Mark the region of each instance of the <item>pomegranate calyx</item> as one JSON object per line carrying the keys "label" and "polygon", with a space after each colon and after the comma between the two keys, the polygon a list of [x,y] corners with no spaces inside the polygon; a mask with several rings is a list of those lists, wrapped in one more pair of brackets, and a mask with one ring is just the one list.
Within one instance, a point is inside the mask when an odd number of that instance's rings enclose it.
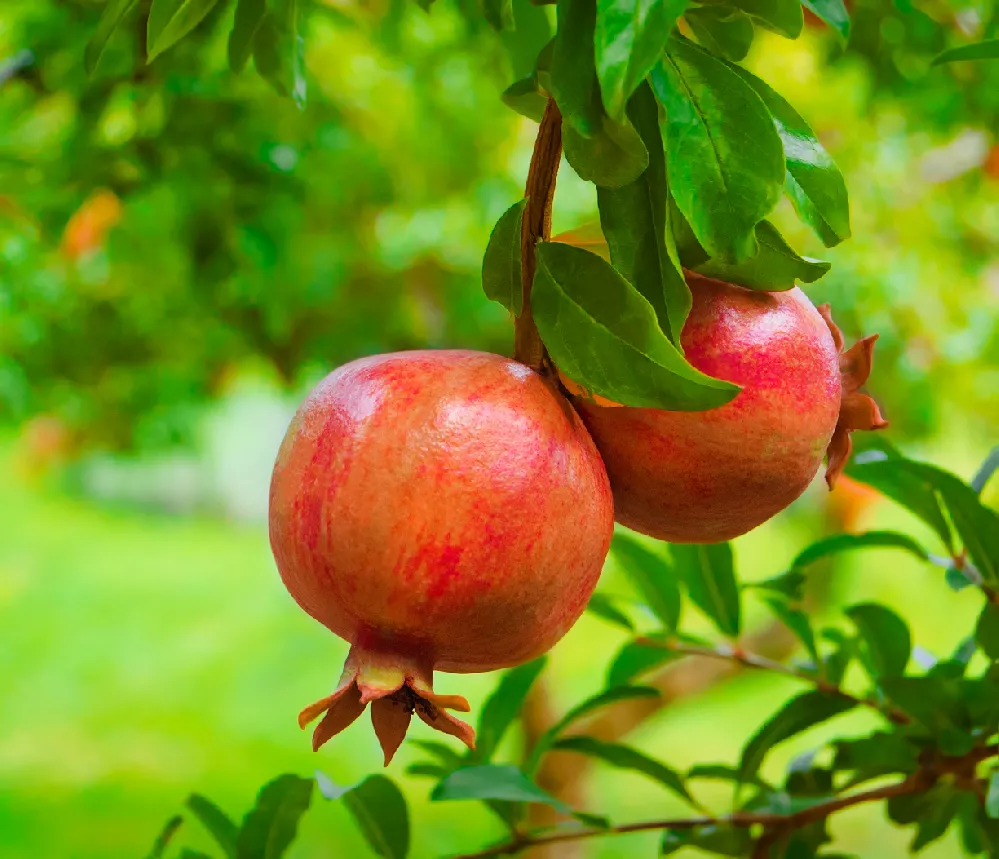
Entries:
{"label": "pomegranate calyx", "polygon": [[349,653],[339,685],[332,694],[304,708],[299,715],[299,724],[303,728],[324,713],[313,734],[313,750],[317,751],[320,747],[355,721],[370,702],[372,724],[384,754],[384,764],[388,766],[405,737],[414,712],[427,724],[435,729],[456,737],[473,750],[475,733],[471,726],[447,713],[446,709],[468,712],[470,708],[466,699],[457,695],[440,695],[432,692],[432,670],[419,660],[397,654],[370,650],[354,645]]}
{"label": "pomegranate calyx", "polygon": [[845,467],[852,450],[851,432],[859,430],[880,430],[888,426],[888,421],[884,419],[876,402],[869,396],[858,389],[868,381],[872,368],[874,347],[878,338],[877,334],[863,338],[843,352],[845,343],[842,333],[833,320],[829,304],[824,304],[817,308],[828,326],[839,355],[839,363],[842,387],[840,414],[834,432],[827,449],[827,467],[825,478],[828,486],[832,490]]}

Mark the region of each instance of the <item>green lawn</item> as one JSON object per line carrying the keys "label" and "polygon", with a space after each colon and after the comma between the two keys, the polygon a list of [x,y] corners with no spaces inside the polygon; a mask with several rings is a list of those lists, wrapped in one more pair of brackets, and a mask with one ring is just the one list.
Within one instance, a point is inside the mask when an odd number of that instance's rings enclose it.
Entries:
{"label": "green lawn", "polygon": [[[0,448],[0,624],[3,630],[0,657],[0,859],[142,858],[159,828],[192,789],[208,794],[234,815],[242,813],[263,781],[281,772],[311,773],[317,766],[343,783],[380,769],[380,757],[369,725],[360,723],[314,756],[294,719],[300,707],[325,693],[339,673],[346,648],[296,608],[277,579],[264,532],[215,521],[182,520],[103,509],[17,479],[9,445]],[[758,674],[674,707],[631,739],[677,768],[708,759],[736,761],[750,720],[760,720],[796,687]],[[838,600],[883,599],[910,617],[922,647],[943,653],[958,640],[978,605],[972,594],[951,594],[936,573],[897,553],[863,555],[838,573]],[[426,801],[427,782],[402,778],[415,817],[414,857],[443,856],[499,836],[491,817],[476,806],[432,805]],[[554,652],[550,683],[561,700],[599,689],[603,664],[622,641],[615,629],[586,617]],[[633,777],[604,770],[589,806],[623,820],[683,812],[657,787]],[[364,856],[366,850],[340,806],[321,802],[308,817],[293,857]],[[869,859],[904,857],[908,835],[885,826],[872,808],[844,815],[833,824],[844,848]],[[739,562],[750,578],[772,575],[803,545],[794,523],[781,521],[739,542]],[[852,716],[779,747],[767,765],[775,773],[792,757],[853,722],[858,732],[873,724],[871,716]],[[655,835],[641,835],[591,845],[589,856],[655,855]],[[444,677],[438,678],[441,691],[463,691],[477,709],[496,677]],[[209,847],[196,824],[184,828],[182,844]],[[390,773],[399,777],[418,752],[405,746]],[[922,854],[940,859],[960,855],[954,841]],[[901,522],[904,516],[886,505],[879,513],[879,525]],[[724,801],[724,793],[708,794],[709,801]]]}

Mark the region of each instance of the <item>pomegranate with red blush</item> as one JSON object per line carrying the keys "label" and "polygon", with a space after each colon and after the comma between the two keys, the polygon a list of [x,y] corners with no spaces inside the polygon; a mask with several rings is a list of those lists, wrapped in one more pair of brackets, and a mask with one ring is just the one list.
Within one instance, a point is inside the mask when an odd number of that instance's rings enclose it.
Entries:
{"label": "pomegranate with red blush", "polygon": [[886,427],[876,403],[858,389],[869,377],[876,335],[863,339],[844,353],[842,336],[826,306],[817,309],[798,288],[776,293],[759,292],[695,275],[687,275],[694,302],[680,339],[688,361],[702,372],[743,386],[739,394],[726,405],[700,413],[621,407],[598,398],[579,398],[575,402],[604,460],[613,490],[617,521],[639,532],[674,543],[705,543],[726,541],[749,531],[788,506],[806,490],[828,453],[827,481],[831,488],[850,454],[850,431]]}
{"label": "pomegranate with red blush", "polygon": [[414,713],[426,723],[473,746],[474,731],[446,710],[468,711],[466,699],[433,691],[433,671],[478,673],[522,663],[548,651],[581,615],[597,582],[613,531],[613,501],[604,465],[578,415],[550,383],[524,365],[495,355],[468,351],[412,351],[360,359],[337,369],[320,383],[299,409],[280,448],[271,483],[269,524],[272,549],[283,581],[302,609],[352,645],[337,690],[301,712],[302,727],[324,713],[312,737],[316,749],[355,720],[370,702],[372,722],[388,763],[402,741]]}

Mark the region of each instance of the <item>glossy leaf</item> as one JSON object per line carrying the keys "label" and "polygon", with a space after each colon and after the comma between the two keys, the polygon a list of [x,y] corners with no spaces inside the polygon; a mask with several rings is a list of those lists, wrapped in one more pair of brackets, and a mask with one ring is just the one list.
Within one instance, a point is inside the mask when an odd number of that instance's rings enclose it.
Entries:
{"label": "glossy leaf", "polygon": [[934,58],[931,65],[938,65],[952,62],[995,59],[999,59],[999,39],[990,39],[945,50]]}
{"label": "glossy leaf", "polygon": [[763,220],[755,227],[755,234],[759,249],[753,258],[737,264],[729,264],[712,258],[694,267],[695,271],[706,276],[736,284],[747,288],[772,292],[788,290],[794,288],[797,282],[811,283],[823,277],[831,268],[830,263],[799,255],[769,221]]}
{"label": "glossy leaf", "polygon": [[821,661],[814,632],[808,615],[801,610],[790,606],[785,601],[778,598],[765,600],[769,607],[781,621],[802,643],[817,666]]}
{"label": "glossy leaf", "polygon": [[375,854],[386,859],[405,859],[409,851],[410,839],[410,821],[405,797],[390,778],[380,775],[373,775],[350,787],[342,787],[335,784],[322,774],[317,772],[317,783],[323,796],[329,800],[340,800],[346,806],[369,846]]}
{"label": "glossy leaf", "polygon": [[596,67],[603,103],[608,114],[617,120],[622,117],[629,99],[661,57],[670,33],[689,0],[596,0],[596,22],[594,40]]}
{"label": "glossy leaf", "polygon": [[986,603],[976,625],[975,639],[982,650],[991,660],[999,660],[999,606],[992,603]]}
{"label": "glossy leaf", "polygon": [[619,609],[612,598],[600,592],[596,592],[591,596],[587,606],[587,611],[617,626],[632,632],[634,631],[634,624],[626,613]]}
{"label": "glossy leaf", "polygon": [[736,580],[732,550],[730,543],[671,545],[671,552],[677,571],[685,583],[691,600],[711,619],[723,634],[733,638],[738,637],[741,626],[740,591]]}
{"label": "glossy leaf", "polygon": [[844,42],[849,38],[851,29],[851,22],[848,11],[843,0],[802,0],[803,5],[832,28]]}
{"label": "glossy leaf", "polygon": [[900,464],[905,462],[904,458],[887,455],[879,450],[871,450],[855,456],[847,465],[846,472],[851,478],[867,484],[908,509],[927,524],[938,536],[953,555],[954,541],[950,526],[943,512],[940,499],[934,487],[919,475],[913,473]]}
{"label": "glossy leaf", "polygon": [[228,45],[228,57],[231,70],[236,73],[242,72],[253,53],[255,36],[267,13],[267,7],[266,0],[238,0],[233,28],[230,34]]}
{"label": "glossy leaf", "polygon": [[714,54],[734,62],[740,61],[746,57],[752,44],[754,36],[754,27],[750,18],[742,11],[730,6],[696,6],[684,12],[684,18],[698,43]]}
{"label": "glossy leaf", "polygon": [[666,109],[665,144],[670,192],[703,248],[713,257],[731,263],[745,262],[759,251],[754,228],[771,211],[781,195],[786,171],[781,141],[767,109],[757,94],[723,61],[685,39],[671,38],[665,59],[652,70],[651,79],[656,95]]}
{"label": "glossy leaf", "polygon": [[476,733],[476,748],[470,757],[477,762],[488,762],[492,757],[509,727],[516,719],[531,688],[548,661],[542,657],[511,669],[504,674],[496,689],[483,705]]}
{"label": "glossy leaf", "polygon": [[656,100],[648,84],[643,81],[628,104],[628,117],[641,137],[648,153],[648,166],[636,180],[616,189],[597,187],[597,197],[602,231],[606,239],[613,266],[653,305],[661,330],[677,345],[692,302],[690,291],[684,279],[666,218],[667,204],[666,169]]}
{"label": "glossy leaf", "polygon": [[634,537],[623,532],[617,532],[612,541],[612,553],[644,601],[668,630],[675,630],[679,625],[682,603],[676,574],[662,554],[646,546]]}
{"label": "glossy leaf", "polygon": [[601,187],[618,188],[635,181],[647,168],[649,161],[649,154],[639,134],[629,121],[617,122],[606,116],[600,119],[596,131],[587,137],[570,126],[563,127],[563,148],[566,160],[580,178]]}
{"label": "glossy leaf", "polygon": [[237,837],[236,856],[240,859],[279,859],[295,839],[300,819],[310,806],[314,784],[313,780],[287,774],[279,776],[267,784],[260,790],[254,807],[245,817]]}
{"label": "glossy leaf", "polygon": [[451,773],[436,786],[431,794],[431,801],[480,800],[495,800],[544,804],[570,815],[572,810],[565,804],[540,788],[516,766],[491,764],[461,768]]}
{"label": "glossy leaf", "polygon": [[902,533],[887,531],[870,531],[857,534],[837,534],[821,539],[801,552],[792,563],[792,568],[804,567],[829,556],[858,549],[881,548],[898,548],[908,552],[921,560],[929,560],[929,553],[913,539]]}
{"label": "glossy leaf", "polygon": [[552,748],[556,750],[577,752],[603,761],[615,767],[641,773],[658,782],[687,801],[692,801],[682,778],[671,768],[633,748],[622,744],[607,742],[587,736],[574,736],[559,739]]}
{"label": "glossy leaf", "polygon": [[850,700],[816,691],[804,693],[788,701],[749,741],[743,751],[740,763],[740,781],[745,782],[756,775],[767,753],[778,744],[814,726],[852,709],[857,704]]}
{"label": "glossy leaf", "polygon": [[904,620],[885,606],[875,603],[865,603],[845,609],[845,613],[855,625],[865,646],[867,661],[875,679],[903,674],[910,657],[912,649],[911,635],[908,626]]}
{"label": "glossy leaf", "polygon": [[198,26],[217,4],[219,0],[153,0],[150,10],[147,25],[147,62],[153,62],[158,56],[178,42]]}
{"label": "glossy leaf", "polygon": [[989,818],[999,820],[999,769],[995,769],[989,777],[985,804],[985,811]]}
{"label": "glossy leaf", "polygon": [[654,309],[639,292],[599,256],[562,243],[543,243],[538,246],[538,263],[532,295],[532,309],[541,336],[557,366],[570,378],[587,389],[622,404],[685,411],[709,408],[726,403],[738,393],[738,387],[709,377],[692,368],[659,328]]}
{"label": "glossy leaf", "polygon": [[679,658],[678,654],[664,647],[653,646],[636,642],[629,642],[619,651],[609,666],[606,681],[608,686],[617,686],[628,683],[640,675]]}
{"label": "glossy leaf", "polygon": [[514,29],[514,20],[511,0],[483,0],[482,8],[484,16],[491,27],[498,32]]}
{"label": "glossy leaf", "polygon": [[226,857],[233,859],[237,856],[238,827],[217,805],[207,798],[199,794],[191,794],[186,801],[187,806],[213,838]]}
{"label": "glossy leaf", "polygon": [[594,52],[585,47],[593,44],[596,24],[596,3],[592,0],[563,0],[556,6],[557,28],[553,49],[550,73],[553,94],[563,117],[563,136],[567,138],[566,131],[572,129],[584,138],[590,138],[601,132],[605,114],[599,93]]}
{"label": "glossy leaf", "polygon": [[536,77],[531,76],[517,81],[505,90],[501,95],[501,100],[508,106],[522,115],[537,122],[541,120],[549,99],[540,90]]}
{"label": "glossy leaf", "polygon": [[524,769],[528,773],[535,772],[542,757],[552,746],[561,733],[584,716],[602,708],[623,701],[641,699],[657,699],[661,696],[657,689],[646,686],[618,686],[606,690],[585,700],[571,709],[557,722],[540,736],[536,742]]}
{"label": "glossy leaf", "polygon": [[798,38],[803,28],[803,15],[799,0],[724,0],[729,4],[741,9],[763,27],[784,37],[794,39]]}
{"label": "glossy leaf", "polygon": [[522,312],[523,303],[522,273],[521,269],[522,255],[521,245],[523,217],[527,202],[526,197],[511,206],[500,218],[492,230],[483,259],[482,278],[483,289],[487,297],[501,304],[517,316]]}
{"label": "glossy leaf", "polygon": [[257,70],[281,95],[292,98],[299,107],[304,107],[307,91],[304,62],[304,42],[298,30],[297,0],[273,0],[272,10],[266,14],[255,33],[253,55]]}
{"label": "glossy leaf", "polygon": [[127,16],[138,5],[138,0],[109,0],[106,4],[94,34],[87,43],[84,55],[85,68],[88,74],[93,74],[112,36]]}
{"label": "glossy leaf", "polygon": [[158,835],[149,853],[147,854],[146,859],[163,859],[164,856],[174,836],[183,824],[183,817],[179,815],[175,815],[168,820]]}
{"label": "glossy leaf", "polygon": [[989,453],[970,482],[971,487],[976,493],[980,495],[989,481],[999,468],[999,444],[989,452]]}
{"label": "glossy leaf", "polygon": [[768,109],[783,144],[787,170],[785,188],[802,221],[810,227],[827,247],[835,246],[851,236],[849,201],[845,182],[841,173],[808,124],[786,100],[762,80],[739,66],[731,65],[732,69],[756,92]]}

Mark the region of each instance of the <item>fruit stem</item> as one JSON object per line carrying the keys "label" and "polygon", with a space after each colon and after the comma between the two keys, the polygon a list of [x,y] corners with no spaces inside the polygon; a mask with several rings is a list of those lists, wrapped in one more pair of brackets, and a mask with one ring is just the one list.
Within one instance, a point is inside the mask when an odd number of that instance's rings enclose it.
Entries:
{"label": "fruit stem", "polygon": [[531,290],[536,268],[536,243],[550,240],[552,207],[558,170],[562,153],[561,114],[553,98],[549,99],[541,121],[534,147],[525,190],[527,201],[523,219],[521,243],[523,308],[515,323],[515,339],[514,358],[537,371],[543,371],[549,359],[534,320],[531,305]]}

